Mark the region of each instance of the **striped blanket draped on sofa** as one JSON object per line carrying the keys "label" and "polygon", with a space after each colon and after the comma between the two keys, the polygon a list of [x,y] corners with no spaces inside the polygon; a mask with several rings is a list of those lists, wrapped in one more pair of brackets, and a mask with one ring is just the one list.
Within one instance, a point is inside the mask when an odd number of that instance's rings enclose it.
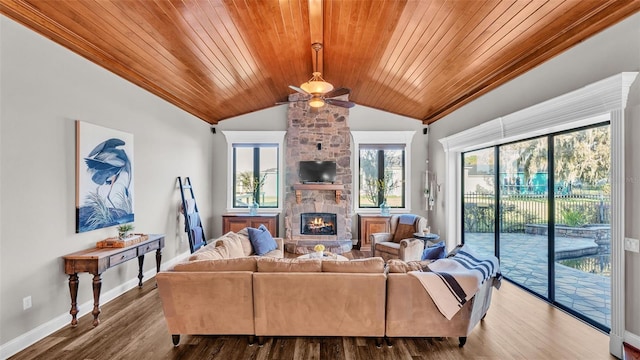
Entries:
{"label": "striped blanket draped on sofa", "polygon": [[437,260],[429,264],[425,272],[413,271],[408,273],[417,278],[431,297],[442,314],[450,320],[466,302],[474,296],[484,282],[494,277],[494,286],[499,289],[500,283],[499,263],[497,258],[493,256],[482,258],[477,256],[465,245],[453,257]]}

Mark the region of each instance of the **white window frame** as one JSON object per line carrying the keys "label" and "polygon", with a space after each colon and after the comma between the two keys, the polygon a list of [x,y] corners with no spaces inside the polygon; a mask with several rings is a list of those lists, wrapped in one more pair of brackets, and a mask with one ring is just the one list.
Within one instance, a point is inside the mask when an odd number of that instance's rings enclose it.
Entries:
{"label": "white window frame", "polygon": [[360,147],[361,144],[372,145],[370,144],[391,145],[405,145],[405,151],[404,161],[405,181],[404,191],[405,205],[403,208],[391,208],[390,213],[405,213],[411,210],[411,176],[412,172],[411,165],[411,151],[412,141],[416,131],[351,131],[353,146],[352,160],[353,168],[352,176],[353,180],[352,185],[353,192],[352,196],[353,200],[353,208],[356,213],[367,213],[372,214],[381,212],[379,208],[360,208],[358,199],[359,195],[359,181],[360,167],[359,163]]}
{"label": "white window frame", "polygon": [[508,115],[490,121],[439,140],[445,150],[445,202],[447,206],[445,210],[445,235],[448,249],[461,241],[462,204],[461,193],[461,153],[467,151],[555,132],[581,127],[609,120],[611,132],[611,259],[612,266],[611,283],[611,325],[609,350],[612,354],[620,358],[622,354],[622,345],[625,335],[625,264],[624,260],[625,202],[625,155],[624,116],[630,87],[639,72],[625,72],[607,78],[574,91]]}
{"label": "white window frame", "polygon": [[240,144],[278,144],[278,208],[269,207],[271,208],[258,209],[258,213],[263,212],[281,212],[283,207],[284,195],[284,152],[283,148],[284,144],[285,131],[222,131],[227,141],[227,192],[226,211],[230,213],[249,213],[249,208],[233,208],[233,192],[235,188],[233,181],[233,146]]}

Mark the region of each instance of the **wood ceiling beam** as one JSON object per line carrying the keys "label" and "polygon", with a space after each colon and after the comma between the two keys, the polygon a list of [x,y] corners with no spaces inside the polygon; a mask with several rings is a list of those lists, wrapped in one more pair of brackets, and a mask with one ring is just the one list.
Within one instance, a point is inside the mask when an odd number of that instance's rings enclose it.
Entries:
{"label": "wood ceiling beam", "polygon": [[324,74],[323,69],[323,54],[324,48],[320,49],[318,52],[317,64],[315,64],[316,60],[316,52],[311,48],[311,44],[317,43],[323,44],[323,4],[323,0],[309,0],[309,15],[310,37],[311,42],[310,47],[312,58],[312,64],[314,64],[314,71],[318,71]]}

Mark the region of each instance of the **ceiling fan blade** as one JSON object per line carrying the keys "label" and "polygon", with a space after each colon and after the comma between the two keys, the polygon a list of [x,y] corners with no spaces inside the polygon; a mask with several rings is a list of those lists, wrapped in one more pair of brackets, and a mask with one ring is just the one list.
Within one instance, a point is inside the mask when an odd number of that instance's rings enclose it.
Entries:
{"label": "ceiling fan blade", "polygon": [[296,86],[290,85],[289,84],[289,88],[290,88],[295,91],[304,95],[306,95],[310,96],[312,94],[310,94],[301,88]]}
{"label": "ceiling fan blade", "polygon": [[351,89],[342,87],[333,90],[325,94],[324,95],[325,98],[331,98],[339,96],[349,94]]}
{"label": "ceiling fan blade", "polygon": [[325,99],[325,102],[326,104],[338,106],[346,108],[351,108],[355,106],[356,104],[352,102],[335,99]]}

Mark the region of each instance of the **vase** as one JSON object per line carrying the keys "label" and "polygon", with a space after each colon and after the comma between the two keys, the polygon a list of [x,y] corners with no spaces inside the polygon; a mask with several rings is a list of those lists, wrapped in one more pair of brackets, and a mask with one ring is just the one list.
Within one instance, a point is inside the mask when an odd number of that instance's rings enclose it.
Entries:
{"label": "vase", "polygon": [[381,215],[385,216],[389,216],[390,214],[390,208],[388,204],[387,205],[386,200],[380,204],[380,211]]}
{"label": "vase", "polygon": [[253,216],[257,215],[258,211],[259,205],[258,203],[254,201],[253,203],[249,205],[249,214]]}

